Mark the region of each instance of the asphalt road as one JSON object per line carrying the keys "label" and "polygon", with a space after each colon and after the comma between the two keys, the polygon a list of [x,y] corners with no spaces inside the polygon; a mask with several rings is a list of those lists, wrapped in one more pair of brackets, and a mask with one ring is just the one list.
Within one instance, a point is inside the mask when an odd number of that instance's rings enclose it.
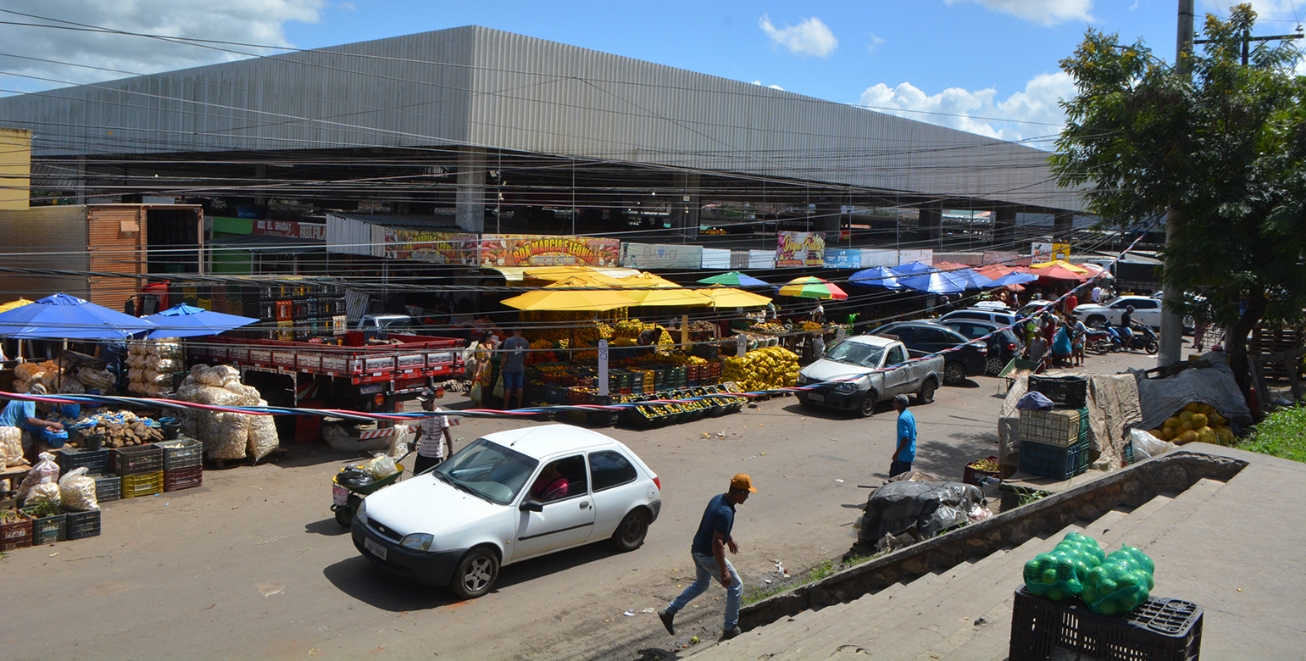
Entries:
{"label": "asphalt road", "polygon": [[[785,396],[734,415],[651,431],[607,430],[638,453],[662,479],[664,506],[642,549],[622,555],[596,545],[503,568],[496,591],[478,600],[458,603],[447,590],[408,584],[363,560],[330,513],[332,475],[350,458],[321,446],[298,446],[279,463],[206,472],[202,488],[104,504],[102,536],[9,553],[0,562],[0,603],[6,604],[0,647],[4,659],[360,659],[365,658],[522,659],[657,657],[698,635],[710,641],[718,636],[725,592],[717,585],[678,616],[678,637],[668,636],[650,610],[663,607],[694,576],[688,547],[706,500],[725,489],[731,474],[749,472],[760,491],[739,509],[734,533],[742,549],[732,560],[745,578],[746,590],[766,589],[779,563],[794,577],[822,560],[840,557],[854,540],[851,524],[857,511],[840,506],[863,502],[867,492],[857,484],[878,484],[886,477],[893,448],[895,413],[886,407],[867,421],[809,410]],[[996,450],[997,380],[980,376],[961,387],[943,387],[934,404],[914,408],[919,427],[917,469],[959,479],[964,464]],[[1089,369],[1100,374],[1154,365],[1154,358],[1139,355],[1090,356]],[[454,430],[467,440],[520,422],[467,421]]]}

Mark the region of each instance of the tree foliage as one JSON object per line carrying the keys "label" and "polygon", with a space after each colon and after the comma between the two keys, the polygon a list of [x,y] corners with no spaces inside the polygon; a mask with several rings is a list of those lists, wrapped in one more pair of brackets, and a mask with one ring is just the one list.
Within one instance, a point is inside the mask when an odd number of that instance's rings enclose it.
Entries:
{"label": "tree foliage", "polygon": [[1239,381],[1246,385],[1246,336],[1262,319],[1299,326],[1306,317],[1306,141],[1306,83],[1292,71],[1300,55],[1290,44],[1263,43],[1252,50],[1247,67],[1241,64],[1242,37],[1251,34],[1256,15],[1247,4],[1232,7],[1227,21],[1208,15],[1202,32],[1212,42],[1184,60],[1192,77],[1155,58],[1143,42],[1121,45],[1117,35],[1090,30],[1074,54],[1060,64],[1076,81],[1078,96],[1062,103],[1068,118],[1051,163],[1062,185],[1086,185],[1090,211],[1127,227],[1146,226],[1165,216],[1175,231],[1164,253],[1163,287],[1203,295],[1204,301],[1189,297],[1180,313],[1206,318],[1229,329],[1226,342]]}

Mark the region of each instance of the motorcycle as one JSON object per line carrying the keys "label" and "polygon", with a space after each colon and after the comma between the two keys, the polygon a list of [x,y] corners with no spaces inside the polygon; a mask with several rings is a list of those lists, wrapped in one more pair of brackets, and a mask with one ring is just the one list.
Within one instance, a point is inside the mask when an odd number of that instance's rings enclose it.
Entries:
{"label": "motorcycle", "polygon": [[1130,351],[1141,349],[1151,356],[1159,353],[1159,343],[1155,332],[1149,327],[1145,325],[1131,325],[1133,332],[1131,337],[1127,339],[1119,327],[1108,325],[1103,327],[1111,336],[1112,345],[1110,350],[1116,352],[1124,350]]}
{"label": "motorcycle", "polygon": [[1085,348],[1099,355],[1104,355],[1113,350],[1113,343],[1111,334],[1106,329],[1100,329],[1090,328],[1085,336]]}

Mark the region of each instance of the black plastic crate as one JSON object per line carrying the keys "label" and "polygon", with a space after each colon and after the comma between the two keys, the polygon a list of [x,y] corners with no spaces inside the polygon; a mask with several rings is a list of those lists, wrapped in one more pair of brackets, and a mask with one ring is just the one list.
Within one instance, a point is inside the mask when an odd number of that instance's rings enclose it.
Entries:
{"label": "black plastic crate", "polygon": [[1041,393],[1053,402],[1056,408],[1064,408],[1078,409],[1086,407],[1088,381],[1085,377],[1069,375],[1057,376],[1030,375],[1028,379],[1028,390]]}
{"label": "black plastic crate", "polygon": [[1010,661],[1046,660],[1051,658],[1054,649],[1059,648],[1081,653],[1092,658],[1111,661],[1196,661],[1200,656],[1203,610],[1197,604],[1176,599],[1150,598],[1131,613],[1120,616],[1094,615],[1081,600],[1075,599],[1057,602],[1033,595],[1022,586],[1015,592],[1009,654]]}
{"label": "black plastic crate", "polygon": [[1089,461],[1090,451],[1088,441],[1084,438],[1075,444],[1068,447],[1062,447],[1022,440],[1019,447],[1019,470],[1025,472],[1053,479],[1064,480],[1086,472]]}
{"label": "black plastic crate", "polygon": [[66,515],[62,514],[32,519],[32,545],[35,546],[66,541]]}
{"label": "black plastic crate", "polygon": [[96,494],[97,502],[107,502],[121,499],[121,478],[116,475],[92,475],[96,483]]}
{"label": "black plastic crate", "polygon": [[203,462],[203,444],[195,439],[182,437],[171,441],[164,441],[154,444],[162,449],[163,455],[163,470],[168,471],[201,466]]}
{"label": "black plastic crate", "polygon": [[77,468],[84,467],[88,468],[88,474],[94,475],[109,471],[110,454],[111,452],[108,448],[97,451],[81,450],[66,447],[59,449],[56,453],[56,460],[61,469],[61,475],[66,474]]}
{"label": "black plastic crate", "polygon": [[68,541],[101,535],[101,510],[91,510],[82,512],[66,512],[66,538]]}
{"label": "black plastic crate", "polygon": [[116,450],[115,468],[118,475],[123,476],[159,471],[163,470],[163,450],[155,445],[146,445],[120,448]]}

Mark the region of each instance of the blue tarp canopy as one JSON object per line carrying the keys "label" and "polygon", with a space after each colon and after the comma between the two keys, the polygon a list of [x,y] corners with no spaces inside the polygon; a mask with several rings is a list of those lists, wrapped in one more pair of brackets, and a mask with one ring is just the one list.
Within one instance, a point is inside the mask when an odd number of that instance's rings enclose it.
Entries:
{"label": "blue tarp canopy", "polygon": [[0,337],[19,339],[46,339],[97,340],[125,339],[133,335],[154,329],[154,324],[146,320],[112,310],[76,297],[64,294],[54,294],[27,305],[0,314]]}
{"label": "blue tarp canopy", "polygon": [[929,273],[900,278],[899,283],[904,286],[915,291],[936,294],[954,294],[963,292],[967,287],[966,282],[950,273],[944,272]]}
{"label": "blue tarp canopy", "polygon": [[897,275],[891,269],[881,266],[877,266],[855,272],[850,277],[849,282],[856,285],[883,287],[889,289],[902,289],[902,285],[898,284]]}
{"label": "blue tarp canopy", "polygon": [[1013,272],[992,281],[994,287],[1001,287],[1013,285],[1020,285],[1037,280],[1038,276],[1025,273]]}
{"label": "blue tarp canopy", "polygon": [[158,328],[149,333],[149,338],[189,337],[213,335],[258,322],[258,319],[215,312],[184,304],[180,304],[166,310],[143,318],[153,323]]}
{"label": "blue tarp canopy", "polygon": [[918,261],[915,261],[900,265],[891,269],[895,275],[902,276],[906,276],[932,272],[937,270],[932,266],[924,264]]}
{"label": "blue tarp canopy", "polygon": [[993,280],[987,277],[982,275],[971,269],[962,269],[948,272],[948,273],[964,281],[968,288],[987,288],[995,286]]}

